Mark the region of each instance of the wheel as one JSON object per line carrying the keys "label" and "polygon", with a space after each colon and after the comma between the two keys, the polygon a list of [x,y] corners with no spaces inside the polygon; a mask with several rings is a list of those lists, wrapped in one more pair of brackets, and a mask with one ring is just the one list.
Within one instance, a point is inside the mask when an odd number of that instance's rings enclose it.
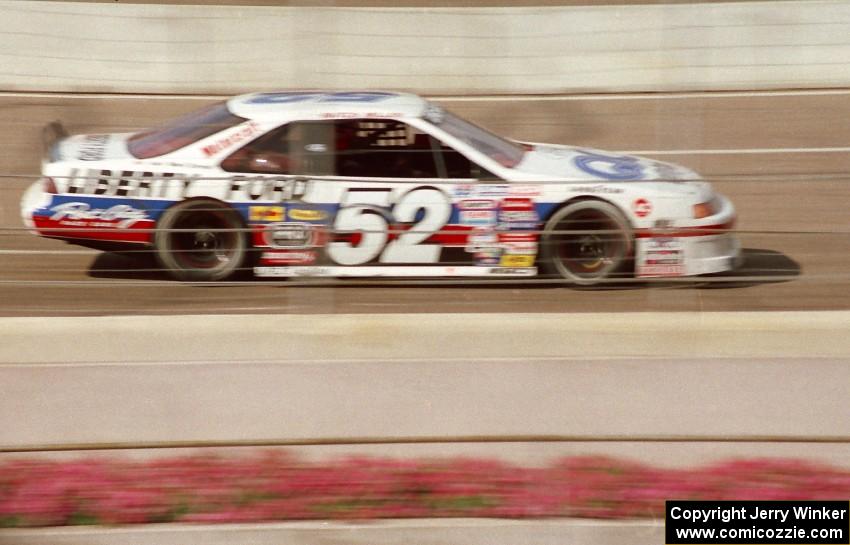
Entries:
{"label": "wheel", "polygon": [[555,212],[545,225],[542,235],[541,247],[544,266],[551,272],[575,284],[590,285],[598,283],[621,271],[630,260],[633,250],[633,237],[630,225],[616,207],[603,201],[586,200],[570,204]]}
{"label": "wheel", "polygon": [[160,265],[173,277],[180,280],[197,281],[208,281],[223,280],[234,274],[246,260],[249,245],[248,237],[241,219],[235,210],[220,202],[207,199],[198,199],[178,203],[167,210],[158,222],[154,237],[155,254]]}

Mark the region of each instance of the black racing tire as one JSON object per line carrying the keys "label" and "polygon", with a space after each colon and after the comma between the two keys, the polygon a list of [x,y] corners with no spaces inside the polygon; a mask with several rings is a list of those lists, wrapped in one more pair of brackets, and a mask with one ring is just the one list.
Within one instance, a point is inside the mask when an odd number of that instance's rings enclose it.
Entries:
{"label": "black racing tire", "polygon": [[586,286],[597,284],[616,276],[624,275],[626,266],[633,260],[634,238],[630,224],[617,207],[607,202],[596,200],[583,200],[568,204],[555,212],[545,224],[541,239],[542,266],[547,272],[561,277],[573,284]]}
{"label": "black racing tire", "polygon": [[209,199],[194,199],[181,202],[167,209],[158,222],[154,237],[154,247],[157,260],[164,270],[175,279],[186,281],[221,281],[233,276],[246,263],[250,246],[248,234],[238,212],[222,202]]}

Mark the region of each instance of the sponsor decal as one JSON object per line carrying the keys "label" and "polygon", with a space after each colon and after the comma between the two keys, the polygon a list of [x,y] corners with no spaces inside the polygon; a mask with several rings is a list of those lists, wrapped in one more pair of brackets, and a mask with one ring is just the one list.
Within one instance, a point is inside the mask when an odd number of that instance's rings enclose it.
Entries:
{"label": "sponsor decal", "polygon": [[85,161],[96,161],[104,159],[106,146],[111,136],[107,134],[95,134],[93,135],[85,135],[81,144],[78,159]]}
{"label": "sponsor decal", "polygon": [[465,251],[473,254],[476,264],[482,266],[490,266],[497,265],[502,254],[502,249],[499,244],[497,234],[493,229],[477,228],[472,230],[468,236]]}
{"label": "sponsor decal", "polygon": [[458,203],[458,208],[462,210],[489,210],[497,208],[497,201],[486,199],[475,199],[473,200],[463,200]]}
{"label": "sponsor decal", "polygon": [[684,274],[685,261],[683,248],[679,240],[671,238],[647,239],[640,255],[639,263],[637,269],[638,276],[647,277],[659,277],[680,276]]}
{"label": "sponsor decal", "polygon": [[189,180],[177,180],[173,172],[167,172],[156,174],[149,172],[136,173],[124,170],[105,170],[71,169],[68,179],[68,185],[64,192],[81,195],[101,195],[105,197],[165,197],[170,184],[173,193],[184,195]]}
{"label": "sponsor decal", "polygon": [[254,271],[257,276],[328,276],[351,277],[376,276],[415,276],[488,276],[492,275],[511,276],[533,276],[537,271],[536,267],[524,268],[487,267],[465,266],[364,266],[322,266],[310,265],[298,266],[263,266],[255,267]]}
{"label": "sponsor decal", "polygon": [[308,269],[291,268],[290,270],[294,272],[294,276],[330,276],[334,274],[336,268],[326,267],[312,267]]}
{"label": "sponsor decal", "polygon": [[684,275],[684,265],[670,265],[658,264],[654,265],[646,264],[639,269],[638,277],[675,277]]}
{"label": "sponsor decal", "polygon": [[235,176],[231,180],[228,194],[224,198],[225,200],[240,201],[267,201],[278,202],[296,200],[301,200],[311,187],[312,182],[304,179],[294,179],[277,176],[270,177],[254,176]]}
{"label": "sponsor decal", "polygon": [[458,203],[459,212],[458,216],[460,225],[471,226],[487,227],[496,225],[497,214],[496,213],[497,201],[490,199],[469,199],[463,200]]}
{"label": "sponsor decal", "polygon": [[461,198],[470,197],[502,197],[508,195],[510,186],[504,183],[479,183],[475,184],[459,184],[454,187],[454,195]]}
{"label": "sponsor decal", "polygon": [[651,202],[644,198],[639,198],[634,201],[632,205],[632,209],[636,216],[640,218],[643,218],[649,215],[652,211],[652,207]]}
{"label": "sponsor decal", "polygon": [[509,194],[519,196],[528,196],[528,197],[540,195],[541,191],[541,187],[538,185],[517,185],[513,184],[509,186]]}
{"label": "sponsor decal", "polygon": [[570,186],[570,191],[581,193],[604,194],[619,194],[624,192],[624,189],[620,187],[616,187],[608,185],[599,184],[590,186],[585,185],[579,186]]}
{"label": "sponsor decal", "polygon": [[288,251],[268,251],[261,254],[261,260],[264,265],[304,265],[313,264],[317,258],[316,252],[311,250],[293,250]]}
{"label": "sponsor decal", "polygon": [[534,265],[535,255],[511,255],[509,254],[501,256],[500,266],[507,267],[530,267]]}
{"label": "sponsor decal", "polygon": [[523,241],[521,242],[510,242],[504,243],[503,247],[506,254],[517,255],[535,255],[538,250],[538,246],[537,242],[531,242]]}
{"label": "sponsor decal", "polygon": [[321,117],[327,119],[346,119],[369,118],[397,118],[405,116],[400,112],[394,112],[390,111],[384,112],[375,111],[375,112],[360,113],[356,112],[327,112],[322,114]]}
{"label": "sponsor decal", "polygon": [[161,173],[124,171],[77,169],[72,169],[68,178],[67,193],[74,194],[85,194],[111,197],[166,198],[181,199],[187,197],[194,177],[187,177],[170,172]]}
{"label": "sponsor decal", "polygon": [[235,176],[225,180],[213,180],[205,179],[199,174],[188,175],[171,172],[158,173],[147,171],[137,171],[72,169],[68,175],[67,193],[140,198],[151,198],[177,200],[198,196],[208,196],[228,201],[239,202],[264,201],[277,202],[301,200],[312,185],[309,180],[288,178],[280,176]]}
{"label": "sponsor decal", "polygon": [[537,196],[541,193],[541,186],[537,185],[498,183],[488,183],[481,182],[473,184],[459,184],[454,187],[454,196],[461,198],[478,198],[516,196],[530,197]]}
{"label": "sponsor decal", "polygon": [[454,196],[462,198],[467,197],[473,196],[473,192],[475,188],[475,184],[459,184],[453,187],[453,192]]}
{"label": "sponsor decal", "polygon": [[681,241],[675,238],[669,237],[659,237],[655,238],[651,238],[646,241],[645,246],[648,250],[672,250],[670,249],[681,250],[683,247]]}
{"label": "sponsor decal", "polygon": [[490,248],[483,251],[478,252],[474,254],[475,261],[477,266],[491,266],[499,264],[499,259],[501,255],[501,249],[497,248]]}
{"label": "sponsor decal", "polygon": [[202,151],[205,156],[210,157],[245,141],[260,132],[259,126],[255,121],[250,121],[239,126],[225,136],[218,138],[211,143],[203,147]]}
{"label": "sponsor decal", "polygon": [[305,223],[275,223],[267,225],[263,233],[265,242],[271,247],[292,249],[299,248],[306,248],[313,245],[315,232],[312,225]]}
{"label": "sponsor decal", "polygon": [[502,211],[499,216],[500,222],[502,224],[509,229],[532,229],[536,228],[538,221],[538,216],[535,211],[531,210],[529,211]]}
{"label": "sponsor decal", "polygon": [[259,221],[280,222],[284,220],[284,214],[285,210],[284,207],[278,206],[251,206],[249,209],[249,217],[250,221]]}
{"label": "sponsor decal", "polygon": [[467,242],[466,251],[470,253],[479,253],[489,249],[497,248],[498,246],[499,238],[495,231],[491,229],[476,228],[471,231],[467,238]]}
{"label": "sponsor decal", "polygon": [[511,244],[509,243],[526,242],[536,242],[537,238],[537,233],[509,232],[499,233],[499,240],[504,243]]}
{"label": "sponsor decal", "polygon": [[289,209],[288,216],[290,220],[301,221],[320,221],[326,219],[328,216],[327,212],[317,209]]}
{"label": "sponsor decal", "polygon": [[130,227],[139,221],[149,219],[146,212],[127,205],[116,205],[106,209],[91,208],[91,204],[79,202],[70,202],[55,206],[50,209],[53,213],[49,219],[68,226],[101,227],[124,229]]}
{"label": "sponsor decal", "polygon": [[389,98],[399,96],[395,93],[385,92],[347,92],[325,93],[283,92],[273,92],[269,93],[260,93],[247,100],[245,104],[269,104],[296,103],[308,101],[312,101],[324,103],[371,103],[383,101]]}
{"label": "sponsor decal", "polygon": [[502,227],[506,229],[536,229],[539,222],[539,217],[535,210],[531,199],[523,198],[505,198],[501,204],[499,214],[499,222]]}
{"label": "sponsor decal", "polygon": [[500,206],[501,210],[533,210],[534,206],[531,199],[527,198],[510,197],[502,200]]}
{"label": "sponsor decal", "polygon": [[336,272],[338,275],[337,267],[305,266],[259,266],[254,268],[255,275],[261,277],[299,277],[322,276],[331,276]]}
{"label": "sponsor decal", "polygon": [[497,215],[495,210],[461,210],[459,213],[459,221],[461,225],[470,226],[491,226],[496,224],[496,219]]}
{"label": "sponsor decal", "polygon": [[651,251],[646,254],[644,262],[647,265],[679,265],[683,263],[683,257],[681,251],[675,250],[662,250],[658,251]]}
{"label": "sponsor decal", "polygon": [[605,179],[614,180],[639,180],[644,178],[644,172],[638,158],[627,156],[607,155],[585,151],[580,155],[574,157],[573,162],[578,169],[593,176]]}
{"label": "sponsor decal", "polygon": [[501,267],[499,268],[492,268],[490,271],[491,274],[512,275],[532,276],[537,273],[537,269],[532,267],[524,268],[513,268]]}

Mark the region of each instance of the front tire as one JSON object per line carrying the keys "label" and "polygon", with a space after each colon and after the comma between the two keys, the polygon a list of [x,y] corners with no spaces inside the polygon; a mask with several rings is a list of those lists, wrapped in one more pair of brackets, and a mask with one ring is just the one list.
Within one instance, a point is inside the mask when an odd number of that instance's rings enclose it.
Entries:
{"label": "front tire", "polygon": [[187,281],[212,281],[225,280],[234,274],[245,262],[249,246],[248,237],[240,217],[235,210],[221,202],[208,199],[198,199],[181,202],[166,210],[158,223],[154,238],[155,254],[160,265],[175,279]]}
{"label": "front tire", "polygon": [[578,285],[594,285],[610,278],[623,270],[633,254],[633,232],[628,222],[614,205],[599,200],[585,200],[569,204],[556,211],[546,223],[542,236],[542,248],[543,265],[550,272]]}

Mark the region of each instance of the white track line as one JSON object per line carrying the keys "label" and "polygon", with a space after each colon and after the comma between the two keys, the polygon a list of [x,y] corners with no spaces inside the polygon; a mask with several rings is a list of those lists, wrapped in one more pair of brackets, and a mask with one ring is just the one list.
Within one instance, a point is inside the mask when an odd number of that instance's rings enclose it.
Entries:
{"label": "white track line", "polygon": [[[434,100],[464,102],[526,102],[549,101],[630,100],[656,100],[702,98],[708,99],[717,98],[781,97],[790,96],[813,96],[850,95],[850,89],[805,89],[801,90],[723,91],[689,92],[608,93],[604,94],[546,95],[485,95],[479,96],[433,95],[428,97]],[[215,100],[229,97],[229,94],[213,95],[114,93],[66,93],[36,92],[8,92],[0,92],[0,97],[25,98],[111,99],[146,100],[172,100],[176,99],[195,100]]]}
{"label": "white track line", "polygon": [[432,100],[466,102],[495,102],[508,101],[527,102],[550,101],[619,100],[661,100],[698,98],[707,99],[803,96],[815,96],[846,95],[850,94],[850,89],[806,89],[804,90],[780,90],[679,92],[614,93],[594,94],[550,95],[535,95],[531,94],[521,95],[462,96],[440,95],[428,96]]}
{"label": "white track line", "polygon": [[634,150],[622,151],[618,153],[636,155],[728,155],[751,154],[784,154],[795,153],[799,154],[820,153],[850,153],[850,147],[824,147],[820,148],[752,148],[728,149],[658,150]]}
{"label": "white track line", "polygon": [[80,255],[78,254],[89,255],[99,254],[103,252],[96,250],[85,250],[87,249],[76,250],[8,250],[4,249],[0,251],[0,255],[67,255],[69,254]]}
{"label": "white track line", "polygon": [[[0,362],[0,369],[29,368],[100,368],[155,367],[188,366],[203,367],[288,365],[295,366],[306,365],[323,366],[338,366],[341,359],[321,358],[307,358],[291,359],[269,358],[270,359],[201,360],[158,361],[154,360],[70,362]],[[643,356],[616,355],[612,356],[598,355],[533,356],[523,357],[528,364],[538,363],[574,361],[629,361],[637,359],[644,360],[678,362],[681,358],[675,355],[666,354],[652,354]],[[373,358],[344,358],[345,363],[358,364],[404,364],[433,363],[435,358],[382,357],[377,359]],[[466,363],[471,361],[497,363],[511,363],[516,361],[516,357],[487,355],[473,358],[467,357],[439,357],[440,363]],[[839,356],[820,354],[809,356],[752,356],[748,361],[780,362],[784,360],[838,360]],[[700,355],[697,359],[701,361],[729,361],[736,360],[736,356],[718,355]],[[269,316],[263,314],[255,316]]]}

